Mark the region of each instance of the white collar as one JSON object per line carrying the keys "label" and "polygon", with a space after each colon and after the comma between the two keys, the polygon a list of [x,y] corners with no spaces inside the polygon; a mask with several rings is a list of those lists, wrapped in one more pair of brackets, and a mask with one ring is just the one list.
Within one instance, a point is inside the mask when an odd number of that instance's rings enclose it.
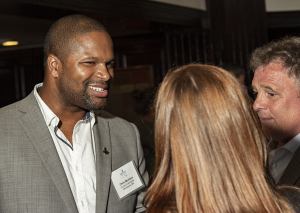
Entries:
{"label": "white collar", "polygon": [[300,133],[293,138],[287,143],[283,146],[280,148],[284,148],[288,150],[292,153],[294,154],[297,149],[299,148],[300,144]]}

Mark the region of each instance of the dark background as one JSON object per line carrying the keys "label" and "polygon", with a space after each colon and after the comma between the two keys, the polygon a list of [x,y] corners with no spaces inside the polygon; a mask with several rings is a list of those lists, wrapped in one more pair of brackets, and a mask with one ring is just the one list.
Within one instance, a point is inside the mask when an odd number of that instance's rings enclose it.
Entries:
{"label": "dark background", "polygon": [[116,72],[121,76],[125,74],[136,76],[139,71],[141,76],[147,76],[123,82],[120,99],[131,101],[128,95],[135,88],[143,88],[149,86],[158,86],[169,68],[193,62],[208,63],[221,66],[231,63],[236,63],[247,69],[246,84],[250,86],[253,75],[248,68],[249,56],[254,49],[272,40],[280,38],[286,35],[300,35],[300,11],[288,12],[266,12],[265,2],[261,0],[206,0],[206,11],[199,10],[144,0],[58,0],[0,0],[0,38],[6,38],[19,41],[20,45],[16,47],[0,47],[0,108],[23,98],[31,92],[35,84],[43,81],[43,50],[42,46],[46,33],[54,21],[63,16],[78,13],[92,17],[98,20],[107,28],[113,39],[116,59]]}

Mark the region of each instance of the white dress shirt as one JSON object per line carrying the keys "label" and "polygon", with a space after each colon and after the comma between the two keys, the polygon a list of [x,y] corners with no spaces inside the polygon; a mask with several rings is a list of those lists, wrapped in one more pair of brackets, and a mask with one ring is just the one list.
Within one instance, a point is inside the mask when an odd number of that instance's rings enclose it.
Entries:
{"label": "white dress shirt", "polygon": [[51,135],[65,172],[72,192],[78,209],[79,213],[94,213],[96,205],[96,168],[95,164],[96,160],[95,148],[93,132],[92,128],[95,122],[95,117],[93,112],[88,112],[82,120],[78,121],[74,127],[72,136],[73,146],[71,144],[60,129],[57,126],[60,120],[39,96],[38,89],[44,84],[40,83],[35,86],[34,93],[36,99],[39,105]]}
{"label": "white dress shirt", "polygon": [[269,164],[271,173],[273,176],[276,183],[278,183],[279,180],[283,173],[293,156],[297,149],[299,148],[300,144],[300,133],[283,146],[275,150],[272,150],[269,154]]}

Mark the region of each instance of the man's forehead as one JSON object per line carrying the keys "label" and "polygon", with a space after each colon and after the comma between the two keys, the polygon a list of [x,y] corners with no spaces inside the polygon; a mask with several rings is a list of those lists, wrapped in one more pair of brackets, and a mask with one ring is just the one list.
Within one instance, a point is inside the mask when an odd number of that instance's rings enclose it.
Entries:
{"label": "man's forehead", "polygon": [[271,62],[271,63],[265,66],[261,66],[256,69],[254,73],[254,79],[252,80],[276,80],[279,78],[289,78],[287,74],[287,70],[286,69],[281,62]]}
{"label": "man's forehead", "polygon": [[258,89],[257,87],[270,89],[275,90],[280,90],[280,88],[284,88],[288,86],[294,86],[297,88],[294,77],[289,77],[285,68],[279,63],[273,63],[266,66],[259,67],[256,71],[255,70],[254,77],[252,83],[252,88],[254,89]]}
{"label": "man's forehead", "polygon": [[283,61],[282,63],[280,60],[275,60],[277,61],[274,61],[268,64],[269,65],[265,65],[258,67],[255,71],[255,72],[258,71],[282,71],[286,72],[286,70],[283,65]]}
{"label": "man's forehead", "polygon": [[282,76],[282,75],[286,73],[282,70],[282,66],[280,64],[276,63],[272,64],[270,64],[266,66],[262,66],[258,67],[255,71],[254,76],[252,83],[253,87],[260,85],[261,83],[266,84],[264,83],[269,83],[267,84],[274,82],[276,85],[276,83]]}
{"label": "man's forehead", "polygon": [[100,51],[105,50],[113,55],[113,46],[112,41],[109,35],[109,34],[104,31],[102,32],[94,32],[87,34],[83,36],[76,37],[76,38],[70,48],[71,49],[70,54],[75,54],[79,52],[85,52],[83,53],[91,52],[96,50]]}
{"label": "man's forehead", "polygon": [[75,39],[76,40],[80,42],[81,41],[86,39],[90,39],[94,40],[99,37],[102,39],[104,39],[106,42],[109,41],[111,42],[111,38],[109,34],[105,31],[91,31],[93,32],[81,33],[83,34],[78,34],[74,37]]}

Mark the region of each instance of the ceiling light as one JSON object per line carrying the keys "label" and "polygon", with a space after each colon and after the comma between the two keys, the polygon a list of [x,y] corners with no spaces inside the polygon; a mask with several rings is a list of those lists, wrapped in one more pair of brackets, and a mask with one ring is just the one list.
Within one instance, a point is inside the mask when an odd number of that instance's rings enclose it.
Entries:
{"label": "ceiling light", "polygon": [[18,45],[18,41],[7,41],[1,44],[4,46],[14,46]]}

